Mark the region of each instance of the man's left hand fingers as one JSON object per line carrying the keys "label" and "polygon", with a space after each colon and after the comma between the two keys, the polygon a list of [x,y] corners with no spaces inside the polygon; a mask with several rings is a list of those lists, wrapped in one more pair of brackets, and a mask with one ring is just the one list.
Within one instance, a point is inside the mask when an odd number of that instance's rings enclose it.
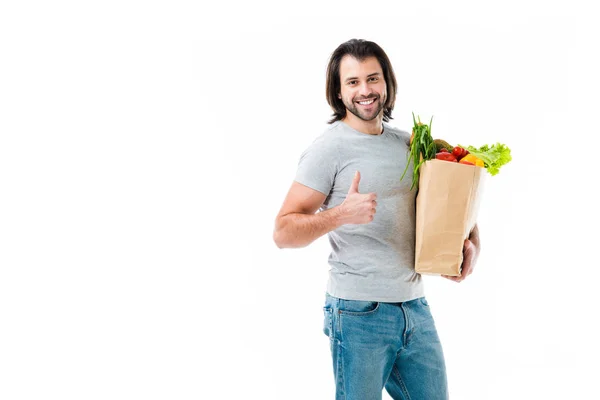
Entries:
{"label": "man's left hand fingers", "polygon": [[452,276],[442,275],[442,277],[443,277],[450,280],[457,282],[462,282],[460,281],[464,280],[464,274],[460,276]]}
{"label": "man's left hand fingers", "polygon": [[473,243],[467,238],[464,243],[463,252],[463,262],[461,268],[461,276],[456,276],[440,275],[443,277],[452,281],[460,283],[468,276],[472,273],[472,263],[474,255],[475,247]]}

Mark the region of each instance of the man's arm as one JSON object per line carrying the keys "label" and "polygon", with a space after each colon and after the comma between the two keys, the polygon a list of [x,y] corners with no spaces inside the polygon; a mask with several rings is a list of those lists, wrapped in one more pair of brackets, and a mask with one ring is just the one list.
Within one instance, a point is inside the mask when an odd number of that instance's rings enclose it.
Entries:
{"label": "man's arm", "polygon": [[305,247],[321,236],[337,228],[342,225],[339,206],[330,209],[320,213],[314,214],[321,207],[327,196],[318,191],[294,181],[276,218],[273,236],[274,241],[279,248],[296,248]]}
{"label": "man's arm", "polygon": [[377,205],[375,193],[360,194],[358,188],[361,174],[357,170],[352,183],[344,201],[340,205],[314,215],[321,206],[326,198],[324,194],[294,181],[276,219],[273,237],[275,242],[279,248],[290,247],[294,248],[306,246],[321,236],[345,224],[366,224],[373,221]]}
{"label": "man's arm", "polygon": [[475,252],[477,257],[478,256],[480,252],[480,245],[479,232],[477,224],[475,224],[475,225],[469,236],[469,241],[472,242],[475,248],[476,252]]}
{"label": "man's arm", "polygon": [[305,247],[320,237],[331,231],[336,229],[342,225],[340,215],[340,206],[315,214],[291,213],[280,216],[276,220],[274,235],[274,241],[279,248],[298,248]]}

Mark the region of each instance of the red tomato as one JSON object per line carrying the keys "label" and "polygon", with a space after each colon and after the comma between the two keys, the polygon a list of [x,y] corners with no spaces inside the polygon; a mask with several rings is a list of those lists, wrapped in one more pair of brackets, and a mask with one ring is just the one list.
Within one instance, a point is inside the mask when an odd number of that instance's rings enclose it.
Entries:
{"label": "red tomato", "polygon": [[446,161],[457,162],[457,160],[455,156],[451,153],[447,152],[438,152],[436,155],[436,159],[442,160]]}
{"label": "red tomato", "polygon": [[452,154],[459,160],[463,158],[467,153],[468,155],[468,151],[461,147],[457,146],[453,148]]}

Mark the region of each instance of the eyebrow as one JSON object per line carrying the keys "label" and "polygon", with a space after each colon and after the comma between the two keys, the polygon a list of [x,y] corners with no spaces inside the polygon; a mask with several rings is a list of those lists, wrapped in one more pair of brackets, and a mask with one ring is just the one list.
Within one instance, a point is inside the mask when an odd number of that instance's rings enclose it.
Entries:
{"label": "eyebrow", "polygon": [[[377,72],[367,75],[367,78],[377,75],[381,75],[380,74],[379,72]],[[346,82],[350,80],[354,80],[359,78],[357,77],[348,77],[350,78],[346,78],[345,81]]]}

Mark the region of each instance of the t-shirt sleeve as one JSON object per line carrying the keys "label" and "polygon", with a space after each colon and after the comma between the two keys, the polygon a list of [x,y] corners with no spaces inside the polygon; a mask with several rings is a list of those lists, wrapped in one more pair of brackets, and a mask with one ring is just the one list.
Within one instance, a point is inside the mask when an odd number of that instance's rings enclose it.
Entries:
{"label": "t-shirt sleeve", "polygon": [[338,165],[338,156],[334,144],[331,140],[324,140],[322,137],[315,140],[301,155],[298,164],[296,175],[294,180],[299,183],[318,191],[328,196],[333,187]]}

